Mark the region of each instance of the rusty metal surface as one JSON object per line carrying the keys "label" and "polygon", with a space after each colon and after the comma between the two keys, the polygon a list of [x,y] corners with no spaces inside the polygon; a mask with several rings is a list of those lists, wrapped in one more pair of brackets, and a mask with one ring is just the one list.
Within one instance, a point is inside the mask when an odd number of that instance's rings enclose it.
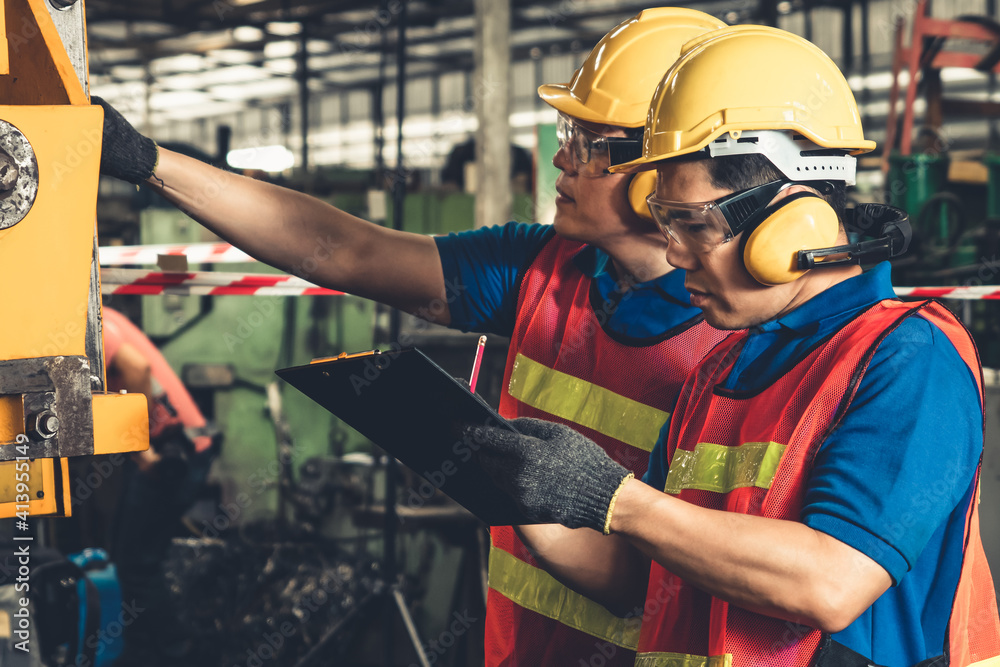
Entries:
{"label": "rusty metal surface", "polygon": [[54,2],[50,0],[46,6],[65,47],[68,56],[84,91],[89,92],[88,83],[86,32],[85,28],[84,3],[76,1],[70,2]]}
{"label": "rusty metal surface", "polygon": [[[94,454],[93,428],[93,415],[91,399],[91,370],[87,358],[79,356],[59,356],[0,361],[0,394],[23,396],[24,431],[29,435],[28,456],[34,458],[68,457]],[[48,437],[35,425],[39,415],[54,415],[58,420],[58,425]],[[8,461],[25,454],[16,450],[12,442],[0,446],[0,461]]]}
{"label": "rusty metal surface", "polygon": [[16,180],[0,194],[0,230],[9,228],[21,221],[31,209],[38,191],[38,167],[34,151],[23,133],[9,122],[0,119],[0,155],[5,156],[5,163],[14,165],[17,170]]}
{"label": "rusty metal surface", "polygon": [[90,288],[87,307],[87,321],[85,339],[85,352],[90,362],[91,390],[96,392],[105,391],[105,363],[103,341],[103,331],[101,309],[100,272],[98,253],[98,239],[95,232],[91,265]]}

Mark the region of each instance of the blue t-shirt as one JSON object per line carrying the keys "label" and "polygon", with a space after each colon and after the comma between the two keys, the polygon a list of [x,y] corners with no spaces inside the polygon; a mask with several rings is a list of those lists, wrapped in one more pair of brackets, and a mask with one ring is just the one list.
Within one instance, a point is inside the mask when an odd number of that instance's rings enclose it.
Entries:
{"label": "blue t-shirt", "polygon": [[[471,330],[510,336],[514,328],[520,276],[556,232],[550,225],[512,223],[435,237],[446,284],[454,298],[449,301],[451,327],[467,331]],[[640,344],[646,339],[653,339],[700,314],[700,310],[690,305],[690,295],[684,288],[684,271],[675,270],[648,282],[625,284],[615,276],[610,257],[603,251],[593,246],[584,246],[574,257],[575,267],[594,280],[592,289],[596,290],[596,307],[609,314],[603,328],[611,334]]]}
{"label": "blue t-shirt", "polygon": [[[982,410],[974,376],[943,332],[917,314],[908,318],[881,343],[861,381],[855,399],[838,429],[821,445],[809,479],[801,519],[807,525],[832,536],[871,557],[890,574],[895,585],[834,639],[883,666],[906,667],[942,653],[951,607],[961,568],[966,514],[983,445]],[[752,328],[724,387],[736,390],[755,390],[769,385],[859,313],[880,300],[894,297],[888,263],[883,263],[864,274],[835,285],[783,317]],[[662,490],[666,480],[665,425],[643,481]]]}

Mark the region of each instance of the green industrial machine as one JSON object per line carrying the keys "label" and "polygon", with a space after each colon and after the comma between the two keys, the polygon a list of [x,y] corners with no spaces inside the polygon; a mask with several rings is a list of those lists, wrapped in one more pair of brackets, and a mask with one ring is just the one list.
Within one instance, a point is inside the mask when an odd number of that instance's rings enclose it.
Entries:
{"label": "green industrial machine", "polygon": [[[1000,155],[988,153],[981,159],[989,174],[984,183],[971,179],[949,181],[950,160],[946,154],[891,155],[885,190],[885,201],[908,211],[913,229],[913,241],[907,255],[894,263],[893,284],[909,286],[975,286],[1000,284]],[[944,302],[955,311],[972,331],[985,367],[1000,367],[1000,314],[994,304],[984,301],[952,301]]]}

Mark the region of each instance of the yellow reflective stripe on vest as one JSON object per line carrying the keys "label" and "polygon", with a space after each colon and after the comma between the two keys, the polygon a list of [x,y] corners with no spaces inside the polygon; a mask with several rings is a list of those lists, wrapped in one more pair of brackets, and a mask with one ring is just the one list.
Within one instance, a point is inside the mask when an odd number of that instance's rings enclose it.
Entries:
{"label": "yellow reflective stripe on vest", "polygon": [[641,654],[637,656],[634,663],[635,667],[732,667],[733,654],[726,654],[707,657],[677,653],[655,652]]}
{"label": "yellow reflective stripe on vest", "polygon": [[997,656],[973,663],[970,663],[969,667],[1000,667],[1000,656]]}
{"label": "yellow reflective stripe on vest", "polygon": [[683,489],[694,489],[726,493],[738,488],[753,486],[766,489],[770,487],[786,446],[775,442],[747,442],[736,448],[708,443],[698,443],[694,450],[677,449],[670,464],[664,492],[678,495]]}
{"label": "yellow reflective stripe on vest", "polygon": [[619,618],[597,603],[565,587],[546,572],[533,566],[498,548],[491,546],[488,575],[490,587],[520,606],[600,639],[633,651],[637,648],[641,621],[640,617],[628,619]]}
{"label": "yellow reflective stripe on vest", "polygon": [[591,429],[650,453],[658,438],[660,430],[671,414],[646,405],[586,381],[538,363],[519,353],[515,359],[507,392],[518,400],[532,407]]}

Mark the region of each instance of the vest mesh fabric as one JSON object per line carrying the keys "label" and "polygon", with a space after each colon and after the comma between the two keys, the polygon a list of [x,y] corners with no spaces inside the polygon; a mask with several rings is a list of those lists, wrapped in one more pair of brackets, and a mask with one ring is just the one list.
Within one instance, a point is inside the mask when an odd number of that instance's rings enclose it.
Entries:
{"label": "vest mesh fabric", "polygon": [[[533,417],[568,424],[603,447],[610,456],[641,476],[647,468],[649,453],[686,374],[728,333],[709,328],[699,317],[653,341],[622,342],[611,337],[600,326],[607,313],[596,312],[590,301],[591,279],[576,268],[572,258],[584,246],[555,236],[542,250],[525,273],[519,294],[517,316],[508,358],[499,413],[508,418]],[[486,624],[486,665],[529,665],[633,665],[634,642],[630,649],[617,639],[591,634],[576,626],[588,607],[608,613],[592,601],[577,602],[561,585],[549,583],[555,593],[548,608],[529,609],[497,590],[492,565]],[[531,567],[530,576],[544,575],[511,528],[499,527],[491,529],[492,549],[506,552]],[[541,387],[529,398],[512,396],[511,389],[527,366],[542,370]],[[623,399],[627,407],[623,413],[590,413],[591,406],[620,405]],[[636,429],[637,413],[648,426]],[[560,415],[556,405],[569,406],[569,412]],[[602,402],[609,395],[615,399],[610,403]],[[651,416],[662,413],[655,424]]]}

